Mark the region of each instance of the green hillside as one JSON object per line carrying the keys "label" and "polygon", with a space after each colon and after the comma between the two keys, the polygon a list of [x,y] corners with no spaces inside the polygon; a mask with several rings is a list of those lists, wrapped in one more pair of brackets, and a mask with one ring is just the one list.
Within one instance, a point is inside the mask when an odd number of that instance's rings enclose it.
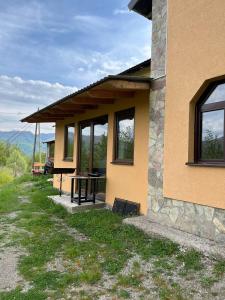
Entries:
{"label": "green hillside", "polygon": [[[0,140],[7,142],[10,144],[17,145],[21,150],[23,152],[27,155],[30,156],[32,155],[34,139],[34,135],[32,132],[26,131],[0,131]],[[54,133],[42,133],[41,136],[41,140],[42,142],[50,139],[54,139]],[[42,144],[43,150],[44,151],[45,149],[45,145]]]}

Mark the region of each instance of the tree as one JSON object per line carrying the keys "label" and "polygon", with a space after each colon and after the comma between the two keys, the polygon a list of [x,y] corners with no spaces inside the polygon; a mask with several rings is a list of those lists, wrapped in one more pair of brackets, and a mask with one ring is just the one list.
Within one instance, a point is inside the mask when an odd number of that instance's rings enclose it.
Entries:
{"label": "tree", "polygon": [[6,144],[5,142],[1,141],[0,142],[0,166],[3,167],[7,164],[6,163],[7,157],[9,157],[10,149],[11,151],[11,146]]}
{"label": "tree", "polygon": [[105,168],[106,166],[107,148],[107,136],[104,134],[102,134],[99,141],[97,141],[94,145],[94,168]]}
{"label": "tree", "polygon": [[12,171],[15,178],[16,177],[23,174],[26,171],[27,167],[27,162],[25,158],[22,154],[19,149],[15,148],[14,148],[7,159],[6,162],[7,167],[8,167],[13,170]]}
{"label": "tree", "polygon": [[119,133],[119,139],[118,152],[119,158],[133,159],[133,151],[134,139],[134,135],[133,130],[134,130],[132,126],[126,126],[126,127],[122,129]]}
{"label": "tree", "polygon": [[224,153],[223,144],[223,138],[218,138],[218,137],[215,133],[215,136],[212,131],[208,129],[206,132],[206,135],[202,143],[202,158],[205,159],[219,159],[223,158]]}

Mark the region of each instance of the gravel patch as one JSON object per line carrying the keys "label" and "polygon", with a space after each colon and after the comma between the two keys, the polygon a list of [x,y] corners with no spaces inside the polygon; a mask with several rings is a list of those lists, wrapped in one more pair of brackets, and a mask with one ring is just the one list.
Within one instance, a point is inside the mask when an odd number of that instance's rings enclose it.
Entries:
{"label": "gravel patch", "polygon": [[21,185],[23,189],[24,188],[32,188],[34,185],[34,183],[30,181],[29,181],[27,182],[26,182]]}
{"label": "gravel patch", "polygon": [[56,223],[56,225],[59,225],[61,230],[67,231],[66,232],[67,234],[75,239],[75,240],[80,241],[86,241],[90,239],[84,235],[74,228],[69,227],[65,222],[64,224],[64,221],[56,217],[53,217],[50,219]]}
{"label": "gravel patch", "polygon": [[6,217],[12,220],[16,218],[17,218],[17,217],[20,212],[21,211],[16,211],[12,212],[6,215]]}
{"label": "gravel patch", "polygon": [[23,286],[23,291],[26,292],[30,287],[29,285],[18,272],[17,267],[19,259],[23,253],[20,251],[14,249],[16,248],[7,248],[2,252],[0,252],[0,291],[9,291],[14,289],[19,286]]}
{"label": "gravel patch", "polygon": [[46,268],[47,272],[56,271],[62,273],[64,273],[66,271],[66,267],[65,266],[67,262],[60,256],[56,257],[53,261],[48,262]]}
{"label": "gravel patch", "polygon": [[150,235],[154,235],[163,237],[172,240],[172,241],[181,245],[185,247],[196,249],[196,250],[202,252],[206,256],[225,259],[225,249],[224,245],[222,245],[210,240],[202,238],[192,234],[162,225],[154,222],[149,221],[147,217],[141,216],[139,217],[135,217],[124,219],[125,224],[133,225]]}
{"label": "gravel patch", "polygon": [[30,200],[29,197],[25,196],[19,196],[18,198],[21,203],[24,204],[28,204],[32,202]]}

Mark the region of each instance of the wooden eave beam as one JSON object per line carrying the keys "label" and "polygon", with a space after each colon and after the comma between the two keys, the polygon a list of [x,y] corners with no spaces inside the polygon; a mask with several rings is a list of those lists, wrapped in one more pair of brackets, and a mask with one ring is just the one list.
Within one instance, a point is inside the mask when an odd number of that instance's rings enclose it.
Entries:
{"label": "wooden eave beam", "polygon": [[107,99],[124,98],[130,98],[134,97],[135,93],[134,91],[117,91],[101,89],[96,89],[87,92],[88,96],[92,97],[90,98]]}
{"label": "wooden eave beam", "polygon": [[117,80],[110,80],[104,84],[104,86],[112,89],[123,90],[134,91],[149,90],[150,88],[150,84],[147,82],[135,82],[131,81]]}
{"label": "wooden eave beam", "polygon": [[58,114],[60,113],[53,113],[55,112],[51,113],[50,112],[48,113],[43,113],[41,114],[43,115],[39,117],[43,117],[42,116],[44,117],[49,118],[47,117],[54,118],[56,118],[54,117],[59,118],[72,117],[75,115],[72,113],[64,113]]}
{"label": "wooden eave beam", "polygon": [[44,122],[46,123],[50,122],[48,123],[55,122],[60,120],[64,120],[64,118],[32,118],[34,119],[29,119],[25,122],[32,123],[40,123]]}
{"label": "wooden eave beam", "polygon": [[100,98],[82,97],[78,97],[74,98],[68,101],[69,103],[78,104],[97,104],[95,105],[102,104],[114,104],[115,100],[115,99],[110,98],[106,98],[98,99]]}
{"label": "wooden eave beam", "polygon": [[56,105],[56,109],[61,111],[68,110],[77,111],[81,111],[87,109],[98,109],[99,107],[98,105],[94,104],[79,104],[73,103],[75,104],[67,103],[68,102],[60,104],[57,107]]}

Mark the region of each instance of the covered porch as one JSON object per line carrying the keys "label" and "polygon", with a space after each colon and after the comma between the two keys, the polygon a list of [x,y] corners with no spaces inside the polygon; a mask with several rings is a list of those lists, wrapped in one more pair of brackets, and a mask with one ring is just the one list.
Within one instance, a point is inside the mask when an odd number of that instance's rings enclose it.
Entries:
{"label": "covered porch", "polygon": [[[54,163],[56,168],[76,168],[76,174],[83,175],[93,174],[101,176],[105,176],[106,180],[101,182],[97,188],[97,201],[102,201],[112,206],[115,199],[123,199],[141,204],[141,213],[146,213],[147,209],[147,188],[148,184],[147,180],[148,152],[148,108],[150,84],[150,78],[148,77],[121,75],[107,77],[56,102],[22,120],[24,122],[36,123],[55,122],[56,126],[55,154]],[[63,174],[63,190],[67,193],[71,191],[71,175]],[[59,188],[59,179],[57,175],[54,178],[54,186]],[[88,182],[88,193],[92,194],[92,186]],[[78,188],[76,183],[73,191],[77,192]],[[84,183],[81,190],[84,191]]]}

